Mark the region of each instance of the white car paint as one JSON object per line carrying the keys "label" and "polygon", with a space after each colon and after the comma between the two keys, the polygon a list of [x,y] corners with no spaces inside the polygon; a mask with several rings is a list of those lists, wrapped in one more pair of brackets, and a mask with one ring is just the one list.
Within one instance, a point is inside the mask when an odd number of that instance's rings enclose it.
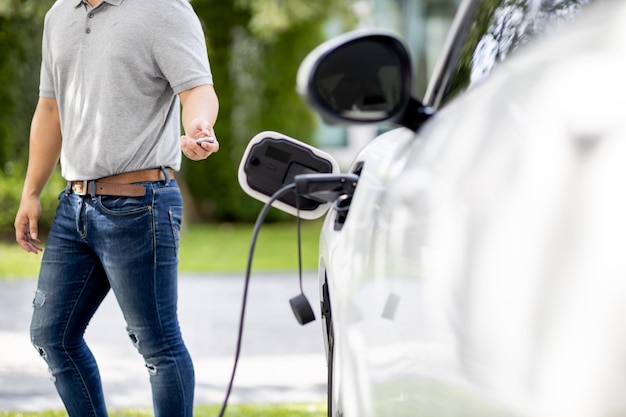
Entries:
{"label": "white car paint", "polygon": [[626,415],[626,230],[626,128],[623,113],[626,101],[626,3],[613,1],[608,8],[591,12],[573,27],[523,52],[495,69],[491,76],[443,108],[417,135],[400,128],[374,139],[355,159],[365,163],[344,229],[335,231],[332,211],[325,221],[320,241],[320,273],[328,275],[335,330],[336,400],[345,417],[404,416],[550,416],[585,417]]}

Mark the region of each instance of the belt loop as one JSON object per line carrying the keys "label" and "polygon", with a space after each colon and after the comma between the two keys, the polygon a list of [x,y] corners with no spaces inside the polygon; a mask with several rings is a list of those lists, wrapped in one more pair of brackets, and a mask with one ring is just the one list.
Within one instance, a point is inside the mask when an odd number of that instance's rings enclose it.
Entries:
{"label": "belt loop", "polygon": [[168,171],[165,166],[161,166],[160,168],[164,176],[164,185],[167,186],[169,185],[171,179]]}
{"label": "belt loop", "polygon": [[86,186],[85,193],[89,190],[91,191],[90,194],[93,200],[94,199],[95,199],[97,191],[96,186],[96,180],[91,180],[87,183],[90,184]]}

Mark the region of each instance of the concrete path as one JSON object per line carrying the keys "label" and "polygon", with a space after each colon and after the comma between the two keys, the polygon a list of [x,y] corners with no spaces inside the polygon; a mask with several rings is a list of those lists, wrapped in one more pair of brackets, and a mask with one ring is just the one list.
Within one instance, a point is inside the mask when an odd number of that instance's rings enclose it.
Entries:
{"label": "concrete path", "polygon": [[[289,299],[299,294],[298,273],[257,274],[253,272],[249,290],[242,351],[230,403],[267,403],[325,401],[326,389],[326,369],[319,309],[319,296],[316,273],[310,272],[304,274],[304,290],[318,319],[304,326],[299,325],[290,308]],[[231,275],[181,275],[180,280],[179,309],[182,332],[196,367],[196,404],[222,403],[232,370],[244,284],[243,273]],[[36,281],[0,282],[0,410],[15,410],[26,411],[63,408],[45,366],[29,341],[28,328],[32,309],[31,305],[36,286]],[[141,358],[127,337],[124,322],[114,299],[110,293],[87,330],[86,338],[99,363],[108,407],[112,409],[124,407],[149,407],[151,403],[148,375]]]}

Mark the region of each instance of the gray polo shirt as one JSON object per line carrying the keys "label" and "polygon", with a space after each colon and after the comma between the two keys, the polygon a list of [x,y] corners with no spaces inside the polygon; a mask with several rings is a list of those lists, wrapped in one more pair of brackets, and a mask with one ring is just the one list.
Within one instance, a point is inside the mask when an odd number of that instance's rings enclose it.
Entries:
{"label": "gray polo shirt", "polygon": [[40,86],[40,96],[57,100],[60,112],[63,141],[61,156],[62,176],[68,180],[95,179],[118,173],[162,166],[168,166],[178,170],[181,164],[180,135],[180,107],[177,94],[186,90],[213,82],[202,29],[198,18],[187,0],[104,0],[94,9],[81,0],[57,0],[45,17]]}

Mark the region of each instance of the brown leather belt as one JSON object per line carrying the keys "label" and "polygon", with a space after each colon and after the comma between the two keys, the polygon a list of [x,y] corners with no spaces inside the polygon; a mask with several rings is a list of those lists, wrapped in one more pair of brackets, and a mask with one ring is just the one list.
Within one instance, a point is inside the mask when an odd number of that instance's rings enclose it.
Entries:
{"label": "brown leather belt", "polygon": [[[146,195],[146,188],[140,185],[134,183],[161,181],[165,181],[165,176],[163,172],[159,167],[155,169],[151,169],[122,173],[95,180],[69,181],[69,188],[76,194],[82,196],[94,194],[99,195],[127,197],[140,197]],[[174,179],[174,172],[171,168],[166,168],[169,175],[170,179]],[[92,188],[95,183],[95,192],[92,194]]]}

